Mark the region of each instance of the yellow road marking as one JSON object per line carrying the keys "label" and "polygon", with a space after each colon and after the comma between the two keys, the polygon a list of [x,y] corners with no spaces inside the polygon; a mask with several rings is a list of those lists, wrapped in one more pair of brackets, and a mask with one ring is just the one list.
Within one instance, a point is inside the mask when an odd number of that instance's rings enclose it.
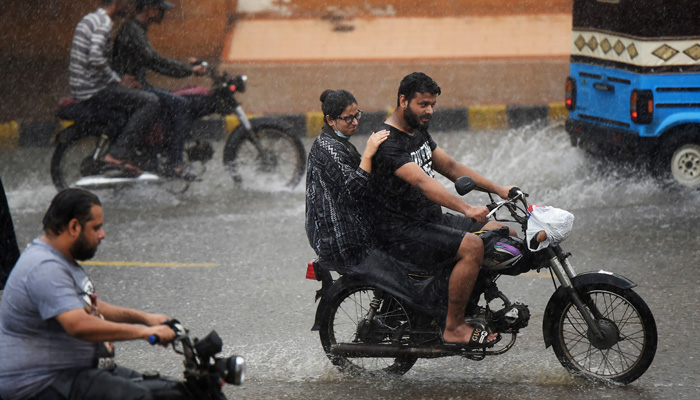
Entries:
{"label": "yellow road marking", "polygon": [[149,262],[131,262],[109,261],[86,261],[84,262],[80,262],[81,265],[106,266],[123,266],[146,267],[206,267],[204,268],[215,267],[219,265],[215,263],[171,263]]}

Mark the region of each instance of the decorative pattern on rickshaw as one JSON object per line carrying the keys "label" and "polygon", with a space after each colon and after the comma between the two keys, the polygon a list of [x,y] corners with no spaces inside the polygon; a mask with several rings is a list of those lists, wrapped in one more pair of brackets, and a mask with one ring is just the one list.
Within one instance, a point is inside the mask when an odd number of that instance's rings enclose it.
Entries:
{"label": "decorative pattern on rickshaw", "polygon": [[672,64],[677,65],[697,65],[700,58],[700,37],[688,40],[648,40],[644,38],[632,38],[614,35],[602,32],[580,31],[574,30],[572,36],[573,42],[572,55],[578,55],[594,57],[612,61],[627,63],[642,66],[652,66]]}

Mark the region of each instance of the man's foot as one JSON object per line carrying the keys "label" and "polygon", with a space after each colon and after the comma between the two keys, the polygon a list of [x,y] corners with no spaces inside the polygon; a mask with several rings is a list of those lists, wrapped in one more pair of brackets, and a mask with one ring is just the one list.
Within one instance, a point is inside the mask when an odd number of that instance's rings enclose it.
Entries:
{"label": "man's foot", "polygon": [[143,172],[141,169],[133,165],[127,160],[122,160],[114,158],[112,155],[108,154],[104,156],[104,160],[108,167],[122,170],[130,175],[137,176],[142,174]]}
{"label": "man's foot", "polygon": [[499,333],[489,334],[484,325],[479,323],[474,323],[473,327],[466,324],[466,323],[456,328],[455,329],[443,332],[443,340],[444,344],[458,346],[465,349],[479,349],[493,346],[500,341],[501,337]]}

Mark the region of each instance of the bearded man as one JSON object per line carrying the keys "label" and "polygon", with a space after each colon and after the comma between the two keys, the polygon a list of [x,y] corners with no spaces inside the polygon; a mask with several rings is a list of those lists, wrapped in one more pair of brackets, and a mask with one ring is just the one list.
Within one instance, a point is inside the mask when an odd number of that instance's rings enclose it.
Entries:
{"label": "bearded man", "polygon": [[[504,225],[493,221],[486,223],[487,207],[473,206],[449,191],[435,179],[435,171],[453,181],[462,176],[469,176],[484,190],[494,193],[505,199],[513,186],[500,186],[487,179],[473,169],[456,161],[439,147],[428,132],[429,122],[433,115],[440,89],[437,83],[424,73],[415,72],[404,77],[398,90],[397,107],[381,129],[390,130],[390,136],[379,148],[374,158],[374,167],[370,180],[371,186],[376,202],[369,207],[372,211],[372,224],[378,248],[396,259],[424,268],[426,276],[435,275],[434,266],[447,260],[455,263],[449,279],[447,319],[443,333],[443,342],[465,348],[480,348],[493,346],[500,337],[496,334],[489,334],[483,326],[470,326],[465,321],[465,309],[480,269],[484,251],[483,240],[472,232],[498,228]],[[443,213],[442,206],[461,214]]]}

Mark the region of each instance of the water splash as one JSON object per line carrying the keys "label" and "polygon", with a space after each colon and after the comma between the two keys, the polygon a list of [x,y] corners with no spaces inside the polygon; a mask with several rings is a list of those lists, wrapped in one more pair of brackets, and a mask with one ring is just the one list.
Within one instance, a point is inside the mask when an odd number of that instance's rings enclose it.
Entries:
{"label": "water splash", "polygon": [[571,146],[569,138],[561,125],[542,128],[533,126],[499,132],[469,132],[434,135],[440,147],[445,148],[457,160],[471,167],[497,183],[517,185],[531,195],[530,202],[570,209],[592,208],[613,206],[622,207],[674,202],[696,207],[700,204],[700,192],[690,190],[676,189],[653,178],[645,171],[633,166],[607,162],[588,155],[582,149]]}

